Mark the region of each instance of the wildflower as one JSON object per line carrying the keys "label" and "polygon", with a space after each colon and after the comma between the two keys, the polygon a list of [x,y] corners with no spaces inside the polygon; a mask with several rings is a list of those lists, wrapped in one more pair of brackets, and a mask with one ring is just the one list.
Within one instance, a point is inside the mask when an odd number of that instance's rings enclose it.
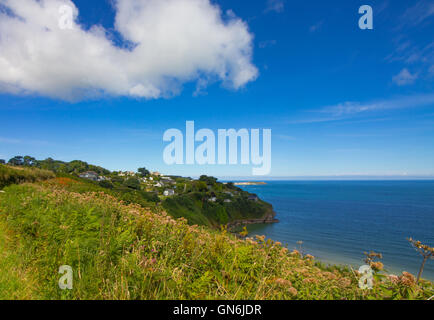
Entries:
{"label": "wildflower", "polygon": [[383,263],[379,262],[371,262],[371,264],[370,265],[373,270],[378,272],[379,271],[383,270],[384,266]]}
{"label": "wildflower", "polygon": [[293,256],[300,256],[301,255],[299,251],[295,249],[291,252],[292,257]]}
{"label": "wildflower", "polygon": [[349,287],[351,284],[351,280],[347,278],[342,278],[339,282],[342,287]]}
{"label": "wildflower", "polygon": [[434,259],[434,247],[431,247],[427,245],[423,245],[420,241],[413,240],[412,238],[408,238],[408,240],[415,249],[416,250],[422,255],[423,259],[417,278],[416,282],[418,283],[420,279],[423,272],[426,261],[430,259]]}
{"label": "wildflower", "polygon": [[298,292],[295,288],[292,287],[288,289],[289,293],[293,296],[295,296],[299,293]]}
{"label": "wildflower", "polygon": [[318,280],[313,278],[305,278],[307,279],[303,279],[303,283],[308,284],[317,284],[318,282]]}
{"label": "wildflower", "polygon": [[275,278],[275,283],[281,286],[290,286],[291,288],[292,284],[289,280],[278,278],[276,280]]}
{"label": "wildflower", "polygon": [[314,256],[313,256],[309,254],[308,254],[304,257],[306,257],[306,259],[310,260],[314,260]]}
{"label": "wildflower", "polygon": [[388,276],[388,278],[392,283],[393,284],[398,284],[400,280],[398,276],[392,274]]}
{"label": "wildflower", "polygon": [[265,240],[265,235],[260,236],[258,235],[255,236],[256,238],[259,242],[264,242]]}
{"label": "wildflower", "polygon": [[324,272],[323,274],[327,279],[332,280],[336,279],[336,275],[330,272]]}
{"label": "wildflower", "polygon": [[402,276],[399,278],[402,285],[410,287],[414,285],[416,281],[415,277],[410,273],[404,271],[403,273],[402,271]]}

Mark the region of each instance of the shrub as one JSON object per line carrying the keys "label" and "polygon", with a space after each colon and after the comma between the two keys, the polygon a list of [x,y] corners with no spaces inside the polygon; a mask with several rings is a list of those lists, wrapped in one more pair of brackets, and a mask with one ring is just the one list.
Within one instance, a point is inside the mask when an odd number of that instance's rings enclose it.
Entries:
{"label": "shrub", "polygon": [[54,173],[50,171],[33,168],[29,168],[13,167],[0,164],[0,188],[4,188],[6,186],[14,184],[19,184],[27,182],[32,182],[41,181],[54,178],[55,177]]}

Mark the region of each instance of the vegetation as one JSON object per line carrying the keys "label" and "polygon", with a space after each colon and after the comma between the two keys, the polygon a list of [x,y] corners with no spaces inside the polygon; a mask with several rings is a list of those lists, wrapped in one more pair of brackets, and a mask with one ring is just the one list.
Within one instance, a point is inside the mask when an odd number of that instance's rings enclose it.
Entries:
{"label": "vegetation", "polygon": [[[392,277],[375,274],[374,290],[363,290],[358,288],[359,274],[354,270],[336,266],[324,266],[309,255],[302,256],[296,251],[291,252],[280,244],[262,237],[239,239],[225,230],[189,225],[184,218],[176,220],[162,211],[154,212],[136,204],[127,204],[116,197],[101,191],[101,187],[74,179],[62,177],[38,183],[8,186],[0,196],[0,298],[49,299],[393,299],[427,299],[434,294],[432,284],[422,279],[418,285],[412,276],[406,273],[399,277]],[[73,290],[59,290],[58,283],[60,276],[57,272],[60,265],[70,265],[74,272]]]}
{"label": "vegetation", "polygon": [[[325,266],[304,252],[301,241],[297,250],[292,251],[264,237],[249,238],[245,227],[236,235],[227,231],[226,224],[244,219],[261,219],[275,216],[271,206],[230,183],[222,184],[213,177],[203,176],[198,180],[180,177],[162,177],[143,168],[136,172],[114,172],[79,161],[63,162],[50,159],[40,161],[28,156],[22,157],[17,156],[8,161],[9,165],[0,165],[0,219],[0,299],[429,299],[434,293],[432,283],[420,278],[425,263],[432,254],[432,248],[410,240],[424,258],[418,279],[406,271],[399,276],[385,274],[381,253],[365,253],[365,262],[373,269],[374,285],[372,290],[359,289],[360,273],[347,267]],[[72,266],[74,273],[73,290],[60,291],[58,268],[62,265]],[[99,176],[98,181],[83,179],[78,176],[89,169]],[[176,193],[171,196],[164,196],[163,191],[172,188]]]}
{"label": "vegetation", "polygon": [[8,161],[8,164],[14,166],[18,166],[33,167],[52,171],[56,173],[60,173],[77,174],[88,171],[93,171],[97,173],[102,175],[111,173],[110,171],[101,167],[97,166],[91,165],[85,162],[77,160],[69,162],[65,162],[48,158],[44,160],[37,160],[33,157],[29,156],[15,156]]}
{"label": "vegetation", "polygon": [[[10,170],[18,172],[30,172],[39,173],[44,172],[48,174],[47,178],[54,178],[53,172],[57,176],[93,184],[98,187],[91,190],[98,190],[114,196],[126,202],[139,204],[146,208],[152,207],[157,208],[160,202],[169,215],[176,218],[185,217],[190,225],[194,224],[218,227],[235,221],[273,217],[274,213],[271,205],[262,201],[255,202],[247,200],[250,194],[230,183],[226,185],[218,182],[216,178],[203,175],[197,180],[180,177],[169,177],[164,183],[160,176],[156,176],[144,167],[138,169],[136,173],[111,172],[107,169],[77,160],[69,162],[58,161],[51,158],[44,160],[38,160],[30,156],[15,156],[8,161]],[[89,171],[93,172],[103,178],[99,181],[86,181],[78,178],[80,174]],[[32,182],[44,179],[11,179],[7,185],[15,183]],[[162,195],[166,189],[175,189],[175,195],[168,197]],[[161,186],[156,187],[155,182],[159,182]]]}
{"label": "vegetation", "polygon": [[51,171],[50,171],[33,168],[21,168],[8,166],[0,164],[0,190],[6,186],[13,184],[18,184],[26,182],[33,182],[45,180],[56,177]]}
{"label": "vegetation", "polygon": [[411,238],[407,239],[415,249],[420,253],[423,258],[423,260],[417,277],[417,281],[418,283],[423,272],[425,264],[428,259],[434,259],[434,248],[427,245],[422,244],[420,241],[414,240]]}

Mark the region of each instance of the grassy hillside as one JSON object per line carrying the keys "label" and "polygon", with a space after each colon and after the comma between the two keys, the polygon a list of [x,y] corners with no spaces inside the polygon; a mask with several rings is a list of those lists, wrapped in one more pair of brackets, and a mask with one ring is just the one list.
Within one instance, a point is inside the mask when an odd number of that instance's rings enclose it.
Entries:
{"label": "grassy hillside", "polygon": [[26,182],[33,182],[45,180],[50,179],[55,177],[55,174],[51,171],[34,168],[18,167],[14,167],[0,164],[0,190],[6,186],[13,184],[18,184]]}
{"label": "grassy hillside", "polygon": [[[101,167],[77,160],[69,162],[65,162],[52,159],[38,160],[30,156],[15,156],[8,161],[8,166],[0,164],[0,189],[7,185],[41,181],[58,177],[82,182],[78,184],[64,183],[68,190],[80,192],[87,191],[101,191],[113,196],[127,203],[136,203],[145,208],[151,208],[156,211],[166,210],[169,215],[176,218],[185,217],[190,225],[198,225],[218,227],[233,222],[267,218],[272,220],[275,214],[271,205],[259,199],[255,201],[247,200],[251,194],[235,186],[231,183],[227,184],[219,183],[215,177],[202,176],[197,180],[177,176],[163,177],[159,174],[154,174],[143,168],[138,169],[138,172],[113,172]],[[79,175],[91,171],[93,179],[80,179]],[[169,197],[163,194],[169,190],[173,193]]]}
{"label": "grassy hillside", "polygon": [[[309,256],[301,258],[298,252],[290,252],[279,244],[263,238],[241,240],[226,232],[187,224],[184,218],[176,220],[164,213],[152,212],[142,206],[125,203],[114,196],[98,191],[85,192],[86,185],[63,177],[44,182],[6,187],[0,198],[0,298],[59,299],[400,299],[404,298],[427,299],[434,294],[431,283],[423,281],[418,287],[408,273],[396,278],[377,275],[374,290],[364,291],[358,288],[358,276],[356,271],[334,266],[326,268]],[[74,271],[74,288],[70,291],[61,291],[57,284],[60,276],[57,272],[60,265],[71,265]]]}

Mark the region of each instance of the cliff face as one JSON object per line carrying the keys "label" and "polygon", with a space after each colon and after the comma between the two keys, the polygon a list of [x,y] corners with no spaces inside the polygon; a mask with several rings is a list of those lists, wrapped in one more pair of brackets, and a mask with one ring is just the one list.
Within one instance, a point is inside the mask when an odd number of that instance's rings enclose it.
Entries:
{"label": "cliff face", "polygon": [[276,214],[272,207],[264,214],[264,216],[260,218],[252,218],[233,221],[228,223],[228,228],[230,228],[251,224],[264,224],[277,223],[280,221],[279,220],[275,218]]}

